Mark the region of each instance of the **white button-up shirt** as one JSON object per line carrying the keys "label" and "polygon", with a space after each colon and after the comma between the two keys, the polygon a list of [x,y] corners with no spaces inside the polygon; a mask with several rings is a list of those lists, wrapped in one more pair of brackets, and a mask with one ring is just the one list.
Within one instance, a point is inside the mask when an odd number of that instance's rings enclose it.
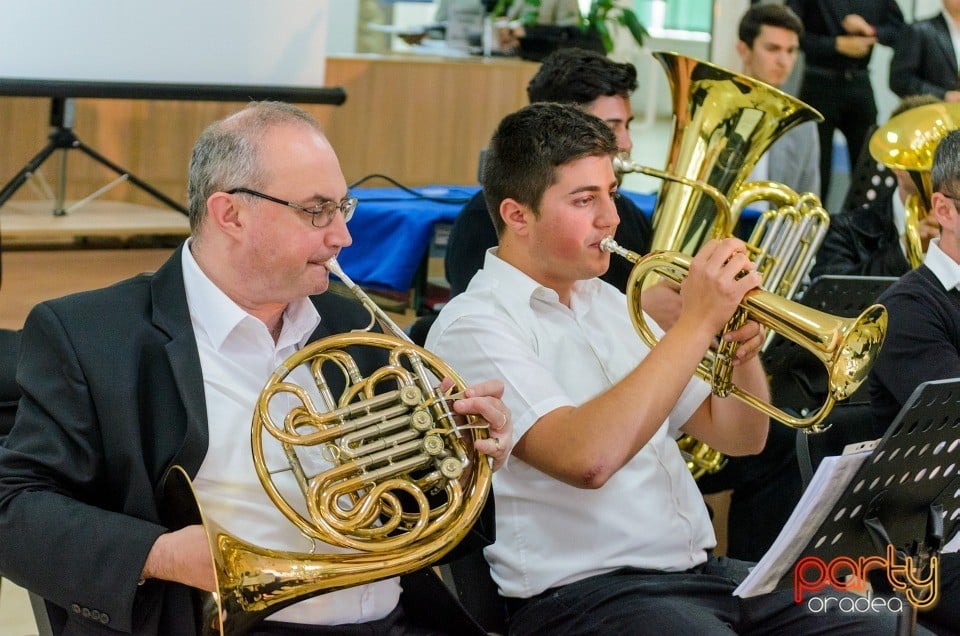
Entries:
{"label": "white button-up shirt", "polygon": [[[686,387],[670,415],[646,445],[600,489],[579,489],[553,478],[516,458],[494,475],[498,540],[484,551],[498,585],[505,596],[527,598],[545,590],[626,566],[673,571],[688,569],[706,561],[705,550],[715,546],[715,536],[704,502],[675,442],[678,430],[710,393],[707,384],[695,378]],[[503,401],[512,411],[515,437],[519,440],[543,416],[560,407],[579,405],[593,398],[623,378],[650,352],[631,326],[624,294],[598,279],[576,283],[568,309],[553,292],[495,256],[496,247],[487,253],[483,269],[473,278],[467,290],[445,306],[429,334],[427,346],[457,370],[468,384],[490,378],[501,378],[505,385]],[[589,425],[601,430],[605,422],[594,422]]]}
{"label": "white button-up shirt", "polygon": [[[309,298],[291,304],[285,309],[282,331],[276,344],[264,323],[243,310],[210,281],[193,258],[187,243],[182,260],[187,300],[203,373],[209,435],[209,449],[193,483],[205,515],[241,539],[261,547],[307,553],[314,545],[274,506],[261,485],[253,465],[250,439],[251,423],[257,399],[268,378],[285,359],[304,346],[321,319]],[[313,597],[272,614],[271,620],[328,625],[371,621],[387,616],[397,605],[400,593],[399,579],[395,578]],[[274,474],[272,478],[290,503],[304,501],[290,471]],[[271,470],[289,468],[281,446],[272,437],[266,437],[264,452]],[[330,467],[317,449],[298,453],[311,470],[308,474]],[[303,387],[313,387],[309,374],[298,368],[288,377]],[[282,422],[282,412],[294,404],[283,398],[270,403],[278,422]],[[316,552],[327,553],[346,551],[320,543]],[[302,515],[307,516],[305,504],[294,503]]]}
{"label": "white button-up shirt", "polygon": [[939,248],[940,238],[935,238],[930,241],[925,258],[924,263],[934,274],[943,286],[946,291],[954,289],[960,290],[960,265]]}

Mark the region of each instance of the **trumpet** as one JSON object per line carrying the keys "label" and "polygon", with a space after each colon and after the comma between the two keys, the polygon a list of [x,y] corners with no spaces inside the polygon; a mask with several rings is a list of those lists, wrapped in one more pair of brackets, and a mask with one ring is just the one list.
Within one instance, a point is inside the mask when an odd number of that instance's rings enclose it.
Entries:
{"label": "trumpet", "polygon": [[[179,466],[171,470],[164,487],[168,526],[176,527],[203,522],[214,563],[217,593],[201,595],[197,631],[199,635],[243,634],[273,612],[316,595],[395,576],[428,566],[447,553],[467,534],[481,512],[490,489],[492,470],[488,459],[475,450],[472,441],[486,437],[486,426],[474,416],[455,415],[449,401],[467,387],[457,374],[439,358],[410,342],[405,333],[331,260],[326,265],[361,301],[372,317],[367,329],[323,338],[298,351],[281,364],[268,379],[257,401],[251,428],[253,463],[260,482],[276,509],[314,545],[315,551],[301,553],[258,546],[239,539],[203,515],[187,475]],[[355,356],[359,348],[370,348],[386,364],[365,374]],[[274,480],[275,472],[292,472],[302,498],[283,493]],[[290,467],[269,467],[265,455],[265,444],[280,445]],[[299,453],[319,453],[330,467],[310,475]],[[307,371],[313,387],[292,382],[291,373],[299,367]],[[441,392],[437,386],[444,376],[454,379],[450,394]],[[369,332],[378,321],[388,334]],[[279,419],[280,404],[294,405]],[[322,553],[323,545],[332,546],[336,553]]]}
{"label": "trumpet", "polygon": [[[885,338],[887,326],[886,308],[878,304],[870,306],[856,318],[846,319],[815,310],[762,289],[754,289],[746,293],[739,306],[720,334],[720,342],[716,352],[708,351],[697,367],[696,375],[710,384],[713,393],[721,397],[732,396],[790,427],[812,433],[824,430],[823,422],[836,402],[848,398],[867,377]],[[732,382],[733,361],[738,343],[724,341],[722,335],[741,327],[747,320],[751,320],[810,351],[826,368],[828,379],[828,394],[821,406],[807,417],[797,417],[762,400]],[[642,288],[646,277],[654,273],[680,284],[689,272],[691,257],[678,252],[655,252],[643,257],[618,245],[610,236],[601,241],[600,248],[635,263],[627,284],[628,309],[636,331],[647,346],[653,348],[658,341],[646,321],[641,306]]]}

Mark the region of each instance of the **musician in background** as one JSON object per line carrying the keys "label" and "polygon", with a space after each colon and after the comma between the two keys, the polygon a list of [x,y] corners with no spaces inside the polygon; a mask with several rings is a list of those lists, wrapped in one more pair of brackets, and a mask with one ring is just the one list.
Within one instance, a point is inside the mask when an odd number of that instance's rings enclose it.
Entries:
{"label": "musician in background", "polygon": [[[811,271],[812,278],[824,275],[892,276],[898,277],[911,269],[907,256],[905,237],[905,203],[908,197],[918,192],[916,185],[908,172],[900,169],[891,169],[898,185],[890,196],[874,200],[871,205],[833,215],[828,231],[817,253],[815,263]],[[914,95],[903,99],[893,111],[890,118],[914,108],[939,102],[933,95]],[[924,253],[931,239],[939,235],[939,228],[933,216],[929,214],[918,223],[918,231]]]}
{"label": "musician in background", "polygon": [[[503,119],[490,144],[483,174],[484,192],[499,239],[468,288],[443,307],[426,344],[470,378],[496,375],[504,380],[504,401],[513,413],[518,438],[510,464],[496,475],[497,542],[484,552],[510,611],[510,634],[823,633],[830,627],[863,634],[893,633],[893,614],[842,615],[835,607],[820,615],[794,603],[791,590],[741,600],[730,595],[750,564],[712,555],[715,539],[707,510],[674,440],[681,430],[730,455],[759,452],[767,435],[768,417],[735,399],[715,397],[694,372],[711,343],[747,292],[761,283],[741,240],[709,241],[697,254],[681,287],[682,314],[664,336],[652,350],[635,334],[623,294],[600,279],[611,259],[599,243],[617,229],[617,180],[610,161],[619,150],[615,135],[604,122],[576,106],[536,102]],[[734,382],[761,399],[769,398],[763,370],[757,356],[764,334],[757,323],[750,321],[725,337],[741,344],[735,356]]]}
{"label": "musician in background", "polygon": [[824,199],[829,196],[834,131],[839,129],[845,138],[850,166],[856,162],[871,127],[876,123],[877,109],[868,68],[874,46],[878,44],[890,47],[895,46],[905,27],[903,15],[896,0],[787,0],[786,4],[800,17],[805,28],[800,45],[805,54],[805,68],[799,98],[818,110],[825,118],[819,125],[821,190]]}
{"label": "musician in background", "polygon": [[[743,16],[739,24],[736,48],[743,65],[743,73],[780,89],[790,76],[797,61],[803,27],[801,20],[793,11],[781,4],[753,5]],[[820,150],[816,122],[808,121],[795,126],[775,141],[757,163],[748,181],[771,180],[783,184],[799,193],[811,192],[821,196],[819,166]]]}
{"label": "musician in background", "polygon": [[922,94],[928,94],[947,102],[960,101],[960,76],[958,70],[960,39],[960,0],[942,0],[942,13],[927,19],[920,20],[909,25],[895,47],[890,65],[889,84],[892,91],[901,97]]}
{"label": "musician in background", "polygon": [[[530,103],[549,101],[575,104],[605,121],[614,132],[620,152],[629,153],[633,146],[629,130],[633,117],[629,96],[637,87],[636,70],[632,64],[615,62],[596,52],[573,48],[559,49],[546,57],[527,87]],[[478,270],[482,267],[486,251],[497,244],[497,235],[481,191],[469,201],[458,216],[450,233],[445,258],[445,273],[450,285],[451,297],[461,293]],[[623,246],[640,253],[648,253],[653,233],[650,221],[629,198],[621,196],[616,203],[620,221],[615,238]],[[654,302],[659,290],[653,290],[648,309],[658,321],[673,322],[679,311],[679,297],[674,293],[665,293]],[[601,278],[624,291],[632,266],[625,262],[613,264]]]}
{"label": "musician in background", "polygon": [[[876,437],[883,435],[918,385],[931,380],[960,378],[960,207],[960,131],[954,129],[941,140],[935,151],[931,175],[933,193],[931,215],[940,225],[940,236],[930,241],[923,265],[905,274],[882,294],[877,301],[887,308],[889,324],[885,341],[869,377],[869,389]],[[920,620],[939,633],[952,634],[960,627],[960,557],[954,553],[943,555],[941,562],[941,596],[939,604],[932,611],[919,613]]]}
{"label": "musician in background", "polygon": [[[250,451],[250,424],[261,388],[277,366],[309,341],[366,326],[369,316],[359,303],[328,292],[327,261],[352,243],[346,224],[355,209],[334,151],[312,116],[295,106],[261,101],[206,129],[194,146],[188,181],[191,236],[156,273],[137,277],[107,288],[41,303],[30,314],[24,326],[17,378],[23,393],[14,427],[0,453],[0,569],[7,578],[45,598],[55,633],[167,635],[190,636],[196,630],[192,588],[215,591],[214,573],[204,529],[196,524],[179,530],[165,526],[161,513],[163,475],[172,464],[188,471],[207,515],[235,535],[262,547],[305,553],[315,547],[273,505],[258,481]],[[401,582],[395,578],[315,596],[279,611],[251,634],[441,633],[483,633],[446,595],[446,588],[430,575],[403,593],[420,593],[425,615],[406,615],[400,603]],[[509,413],[499,398],[503,385],[495,380],[472,387],[453,409],[477,414],[488,421],[493,439],[477,441],[476,448],[502,462],[511,445]],[[367,374],[383,363],[368,351],[356,354],[359,367]],[[278,487],[298,489],[289,473],[277,475]]]}

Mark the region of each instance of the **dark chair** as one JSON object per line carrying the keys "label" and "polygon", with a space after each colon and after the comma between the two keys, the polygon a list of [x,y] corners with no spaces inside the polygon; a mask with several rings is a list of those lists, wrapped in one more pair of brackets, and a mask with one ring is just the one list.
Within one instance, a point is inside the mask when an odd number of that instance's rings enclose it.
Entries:
{"label": "dark chair", "polygon": [[417,318],[412,324],[407,327],[406,332],[413,342],[419,346],[423,346],[430,328],[437,317],[437,314],[427,314]]}
{"label": "dark chair", "polygon": [[[895,177],[890,169],[874,160],[869,151],[869,144],[864,144],[851,175],[850,185],[842,206],[841,212],[872,206],[873,202],[891,196],[897,185]],[[869,139],[876,127],[875,125],[869,132],[866,138]]]}
{"label": "dark chair", "polygon": [[483,628],[489,634],[507,634],[507,609],[503,598],[499,595],[498,588],[492,577],[487,563],[481,551],[469,552],[466,556],[444,566],[443,570],[448,569],[453,589],[461,603],[468,612]]}
{"label": "dark chair", "polygon": [[19,389],[16,383],[16,366],[20,340],[20,332],[6,329],[0,329],[0,444],[13,427],[14,419],[20,395]]}

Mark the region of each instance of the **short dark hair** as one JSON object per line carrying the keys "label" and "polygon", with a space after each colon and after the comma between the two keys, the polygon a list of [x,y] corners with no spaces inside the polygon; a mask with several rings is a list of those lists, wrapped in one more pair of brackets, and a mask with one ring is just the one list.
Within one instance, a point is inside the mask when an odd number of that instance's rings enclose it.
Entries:
{"label": "short dark hair", "polygon": [[628,97],[637,87],[637,75],[635,67],[628,63],[615,62],[596,52],[574,48],[563,48],[555,51],[544,59],[540,68],[528,84],[527,90],[529,102],[550,102],[587,104],[602,96],[619,96]]}
{"label": "short dark hair", "polygon": [[911,109],[941,102],[942,100],[930,94],[916,94],[903,97],[896,107],[891,112],[890,119]]}
{"label": "short dark hair", "polygon": [[949,132],[939,143],[934,153],[931,175],[931,184],[934,192],[941,192],[950,196],[956,196],[960,191],[960,128]]}
{"label": "short dark hair", "polygon": [[803,32],[803,23],[794,11],[782,4],[761,4],[752,6],[741,19],[738,31],[739,40],[743,42],[752,49],[755,41],[761,30],[762,26],[770,26],[782,28],[795,32],[799,37]]}
{"label": "short dark hair", "polygon": [[486,154],[483,171],[483,191],[487,207],[498,235],[502,235],[504,224],[499,213],[501,203],[508,197],[530,207],[538,217],[542,197],[547,188],[556,182],[557,167],[585,157],[607,155],[612,158],[618,151],[615,135],[603,121],[574,105],[539,101],[505,117],[496,129]]}

